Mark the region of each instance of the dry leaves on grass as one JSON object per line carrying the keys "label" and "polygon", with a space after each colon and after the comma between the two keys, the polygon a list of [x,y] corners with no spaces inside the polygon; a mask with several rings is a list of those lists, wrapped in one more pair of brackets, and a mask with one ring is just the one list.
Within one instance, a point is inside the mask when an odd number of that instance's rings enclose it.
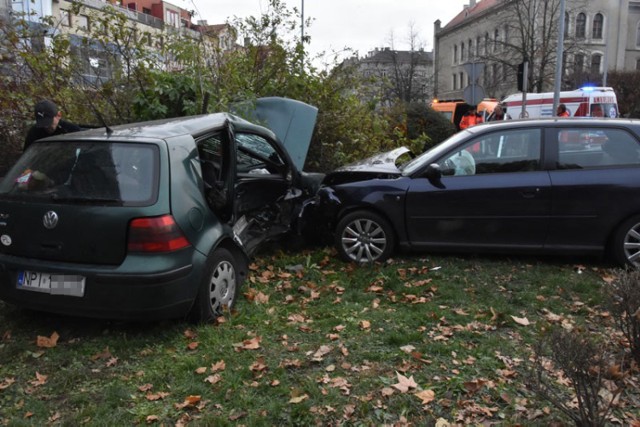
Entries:
{"label": "dry leaves on grass", "polygon": [[397,372],[396,372],[398,383],[394,384],[395,385],[391,386],[398,390],[402,393],[406,393],[412,389],[416,389],[418,386],[413,377],[407,377]]}
{"label": "dry leaves on grass", "polygon": [[0,390],[2,390],[6,389],[10,386],[15,383],[15,378],[6,378],[1,382],[0,383]]}
{"label": "dry leaves on grass", "polygon": [[45,348],[53,348],[57,346],[58,338],[59,340],[59,335],[58,333],[54,331],[50,337],[41,336],[37,336],[37,338],[36,343],[38,347]]}
{"label": "dry leaves on grass", "polygon": [[244,350],[256,350],[260,348],[260,344],[262,340],[263,339],[259,336],[252,338],[244,341],[240,343],[234,343],[233,346],[236,352],[238,352]]}

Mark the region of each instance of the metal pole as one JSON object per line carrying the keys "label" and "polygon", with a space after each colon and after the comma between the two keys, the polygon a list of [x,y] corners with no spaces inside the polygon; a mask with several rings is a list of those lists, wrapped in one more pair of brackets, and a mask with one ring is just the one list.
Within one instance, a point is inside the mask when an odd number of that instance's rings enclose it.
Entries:
{"label": "metal pole", "polygon": [[526,57],[523,64],[523,71],[522,94],[522,107],[520,115],[520,118],[528,118],[528,114],[526,110],[527,97],[528,87],[529,61]]}
{"label": "metal pole", "polygon": [[554,90],[554,97],[552,114],[556,116],[557,109],[559,104],[562,73],[564,40],[565,18],[565,0],[560,0],[560,12],[559,16],[557,49],[556,68]]}
{"label": "metal pole", "polygon": [[304,0],[301,0],[301,43],[303,46],[304,38]]}

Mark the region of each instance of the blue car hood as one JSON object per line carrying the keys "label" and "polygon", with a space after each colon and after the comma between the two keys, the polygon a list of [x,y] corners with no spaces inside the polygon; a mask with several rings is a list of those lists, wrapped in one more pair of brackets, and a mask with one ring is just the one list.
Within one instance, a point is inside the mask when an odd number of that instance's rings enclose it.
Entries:
{"label": "blue car hood", "polygon": [[234,105],[234,113],[254,123],[262,125],[274,132],[288,153],[298,170],[302,170],[306,159],[316,121],[318,109],[300,101],[278,97],[257,98],[256,103],[251,105],[245,104]]}

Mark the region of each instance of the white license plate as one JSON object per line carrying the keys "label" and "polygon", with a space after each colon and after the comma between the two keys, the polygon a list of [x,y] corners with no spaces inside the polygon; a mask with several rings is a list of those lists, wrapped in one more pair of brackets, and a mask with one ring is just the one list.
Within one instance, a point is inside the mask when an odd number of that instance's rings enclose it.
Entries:
{"label": "white license plate", "polygon": [[49,273],[45,273],[29,271],[23,271],[18,274],[17,288],[25,290],[47,293],[54,295],[65,295],[79,297],[84,295],[86,277],[77,275],[66,275]]}

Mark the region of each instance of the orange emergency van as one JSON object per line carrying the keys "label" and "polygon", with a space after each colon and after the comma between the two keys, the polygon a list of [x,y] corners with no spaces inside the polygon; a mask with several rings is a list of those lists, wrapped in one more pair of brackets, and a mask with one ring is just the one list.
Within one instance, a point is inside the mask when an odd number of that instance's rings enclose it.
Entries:
{"label": "orange emergency van", "polygon": [[[464,114],[468,112],[471,106],[462,99],[444,100],[440,100],[434,99],[430,105],[432,109],[439,112],[455,125],[458,130],[460,130],[459,124]],[[477,104],[477,112],[481,114],[484,122],[488,117],[493,111],[498,102],[496,99],[490,98],[485,98]]]}

